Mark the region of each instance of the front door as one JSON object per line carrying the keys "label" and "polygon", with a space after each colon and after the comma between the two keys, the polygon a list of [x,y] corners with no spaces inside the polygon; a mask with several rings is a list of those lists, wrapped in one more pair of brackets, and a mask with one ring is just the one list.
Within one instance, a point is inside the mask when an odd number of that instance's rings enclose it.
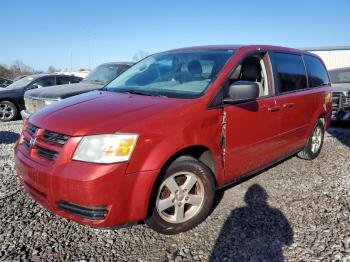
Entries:
{"label": "front door", "polygon": [[234,105],[226,105],[224,109],[225,123],[225,153],[224,160],[226,181],[232,180],[242,175],[255,170],[271,162],[280,157],[280,131],[282,118],[281,115],[282,110],[276,102],[269,87],[269,76],[266,69],[268,66],[261,55],[253,55],[245,59],[234,71],[229,80],[229,84],[239,80],[254,81],[260,86],[260,94],[258,100]]}

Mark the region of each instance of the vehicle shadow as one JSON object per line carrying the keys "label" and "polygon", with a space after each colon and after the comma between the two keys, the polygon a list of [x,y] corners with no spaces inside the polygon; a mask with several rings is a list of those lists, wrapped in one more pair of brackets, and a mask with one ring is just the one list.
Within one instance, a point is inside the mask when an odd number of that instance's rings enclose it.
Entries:
{"label": "vehicle shadow", "polygon": [[16,142],[20,136],[20,134],[15,132],[9,131],[0,131],[0,144],[12,144]]}
{"label": "vehicle shadow", "polygon": [[327,132],[336,138],[337,138],[337,140],[348,147],[350,147],[350,121],[345,121],[341,122],[337,121],[339,122],[332,122],[330,127],[328,128]]}
{"label": "vehicle shadow", "polygon": [[267,201],[268,195],[264,188],[257,184],[253,184],[247,191],[244,198],[246,206],[234,209],[226,221],[222,229],[208,261],[284,261],[282,249],[284,245],[290,246],[293,242],[294,232],[287,219],[280,210],[270,207]]}

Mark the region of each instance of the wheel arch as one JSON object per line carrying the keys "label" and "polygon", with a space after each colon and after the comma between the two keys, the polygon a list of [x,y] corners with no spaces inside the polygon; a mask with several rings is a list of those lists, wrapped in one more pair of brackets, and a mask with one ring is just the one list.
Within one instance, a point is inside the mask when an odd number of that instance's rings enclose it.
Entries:
{"label": "wheel arch", "polygon": [[17,101],[11,98],[3,97],[5,98],[0,98],[0,102],[7,101],[8,101],[14,104],[16,107],[19,113],[20,111],[20,107],[18,103],[16,102]]}
{"label": "wheel arch", "polygon": [[211,170],[211,174],[213,177],[214,182],[216,187],[218,183],[217,177],[218,173],[218,161],[212,151],[207,146],[201,145],[192,145],[181,149],[176,152],[167,159],[163,165],[153,183],[151,189],[148,199],[147,217],[149,217],[152,213],[154,206],[153,200],[157,193],[157,188],[165,174],[166,169],[171,165],[174,161],[182,156],[189,156],[193,157],[201,162],[205,165]]}
{"label": "wheel arch", "polygon": [[312,117],[312,119],[310,119],[310,123],[308,129],[307,128],[306,138],[310,138],[308,137],[310,136],[314,126],[316,122],[320,119],[324,125],[325,129],[327,129],[329,120],[328,119],[328,115],[326,109],[323,107],[322,106],[319,110],[315,111]]}
{"label": "wheel arch", "polygon": [[203,145],[194,145],[183,148],[172,155],[163,165],[161,169],[165,169],[172,163],[177,159],[182,156],[190,156],[200,161],[208,167],[211,171],[214,177],[213,177],[216,182],[217,166],[217,160],[216,160],[214,155],[211,150],[207,147]]}
{"label": "wheel arch", "polygon": [[320,119],[324,126],[324,128],[326,128],[326,124],[327,114],[324,112],[320,114],[318,118],[319,119]]}

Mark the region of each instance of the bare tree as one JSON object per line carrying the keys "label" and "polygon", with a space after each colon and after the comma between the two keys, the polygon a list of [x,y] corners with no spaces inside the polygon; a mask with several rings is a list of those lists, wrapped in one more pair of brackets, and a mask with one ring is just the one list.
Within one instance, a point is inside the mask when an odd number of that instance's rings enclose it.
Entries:
{"label": "bare tree", "polygon": [[149,53],[145,51],[141,50],[137,52],[136,52],[133,57],[132,59],[136,62],[141,60],[149,55]]}
{"label": "bare tree", "polygon": [[6,78],[12,78],[12,74],[11,70],[7,69],[6,66],[7,65],[0,65],[0,76]]}
{"label": "bare tree", "polygon": [[57,71],[54,66],[51,65],[49,66],[47,71],[49,72],[47,73],[55,73],[53,72]]}
{"label": "bare tree", "polygon": [[25,64],[20,60],[15,60],[12,65],[11,68],[15,70],[14,71],[30,73],[34,73],[36,71],[33,68]]}
{"label": "bare tree", "polygon": [[0,70],[0,76],[6,77],[9,78],[14,78],[21,75],[30,75],[35,74],[42,73],[42,71],[35,70],[31,67],[27,65],[25,65],[22,61],[18,60],[15,60],[12,65],[8,66],[4,65],[1,65]]}

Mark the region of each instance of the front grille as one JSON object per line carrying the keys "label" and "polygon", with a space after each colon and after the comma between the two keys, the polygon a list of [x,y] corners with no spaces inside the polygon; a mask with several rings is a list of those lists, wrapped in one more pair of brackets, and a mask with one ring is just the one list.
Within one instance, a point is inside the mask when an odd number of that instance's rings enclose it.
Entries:
{"label": "front grille", "polygon": [[43,156],[41,157],[47,158],[51,160],[56,160],[58,157],[59,153],[54,151],[49,150],[41,147],[37,147],[37,149],[38,155]]}
{"label": "front grille", "polygon": [[349,93],[347,97],[344,93],[340,92],[333,92],[332,95],[332,100],[333,110],[343,109],[349,107],[350,107],[350,95]]}
{"label": "front grille", "polygon": [[103,220],[108,212],[108,211],[106,206],[83,206],[71,203],[64,201],[59,201],[57,204],[59,208],[60,208],[65,211],[80,217],[85,218],[91,220]]}
{"label": "front grille", "polygon": [[23,143],[28,150],[30,148],[30,144],[28,140],[27,139],[23,139]]}
{"label": "front grille", "polygon": [[64,145],[66,141],[67,141],[69,137],[65,135],[49,131],[45,130],[43,134],[43,138],[50,142],[55,143],[62,145]]}
{"label": "front grille", "polygon": [[25,153],[29,155],[32,158],[38,158],[38,160],[43,159],[43,158],[48,160],[53,161],[57,160],[62,150],[64,145],[68,140],[69,136],[63,134],[57,133],[50,131],[41,129],[37,127],[30,123],[29,122],[27,128],[24,130],[23,135],[22,145]]}
{"label": "front grille", "polygon": [[34,135],[38,128],[35,126],[29,123],[26,130],[29,134]]}

